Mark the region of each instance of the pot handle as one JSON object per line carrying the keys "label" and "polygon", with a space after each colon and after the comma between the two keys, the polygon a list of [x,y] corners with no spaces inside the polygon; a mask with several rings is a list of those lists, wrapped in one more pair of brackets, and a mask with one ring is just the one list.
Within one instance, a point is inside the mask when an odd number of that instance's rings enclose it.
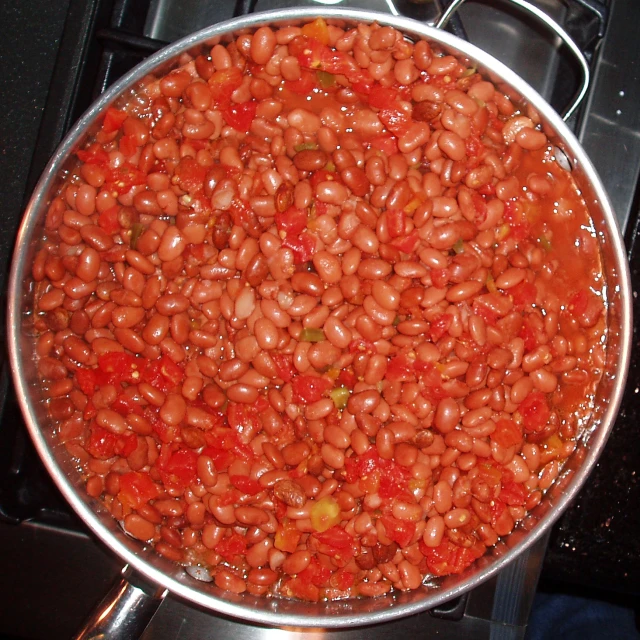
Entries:
{"label": "pot handle", "polygon": [[[539,20],[554,32],[558,36],[574,55],[580,65],[582,73],[582,83],[572,102],[561,117],[566,121],[574,114],[587,92],[590,82],[590,71],[588,63],[584,55],[568,33],[556,22],[547,14],[535,6],[524,0],[507,0],[512,4],[516,5],[530,14]],[[452,16],[466,0],[453,0],[436,22],[435,27],[441,29],[445,27]]]}
{"label": "pot handle", "polygon": [[126,566],[117,580],[75,636],[73,640],[133,640],[140,637],[156,612],[168,592],[164,589],[152,587],[137,580],[135,585],[130,581],[134,578],[130,574],[129,568]]}

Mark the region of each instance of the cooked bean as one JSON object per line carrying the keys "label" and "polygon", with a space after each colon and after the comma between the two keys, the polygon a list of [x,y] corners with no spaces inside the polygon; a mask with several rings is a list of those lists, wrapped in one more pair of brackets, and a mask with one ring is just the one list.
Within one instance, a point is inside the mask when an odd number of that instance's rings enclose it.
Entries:
{"label": "cooked bean", "polygon": [[111,432],[117,434],[123,434],[127,429],[127,421],[118,413],[109,409],[100,409],[97,413],[95,419],[98,425]]}
{"label": "cooked bean", "polygon": [[156,530],[155,526],[150,522],[137,514],[133,513],[128,515],[124,518],[124,525],[125,531],[135,538],[145,542],[149,541],[154,537]]}
{"label": "cooked bean", "polygon": [[445,523],[444,519],[440,514],[429,518],[427,522],[423,536],[423,540],[426,546],[432,548],[438,547],[441,543],[445,528]]}

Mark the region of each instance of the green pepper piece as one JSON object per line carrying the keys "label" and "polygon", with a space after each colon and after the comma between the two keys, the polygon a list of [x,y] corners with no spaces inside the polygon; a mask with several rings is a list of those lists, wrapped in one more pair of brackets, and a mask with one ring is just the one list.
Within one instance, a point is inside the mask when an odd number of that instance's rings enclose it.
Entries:
{"label": "green pepper piece", "polygon": [[539,238],[539,241],[545,250],[545,251],[549,252],[552,250],[552,246],[551,242],[547,237],[545,234],[541,234]]}
{"label": "green pepper piece", "polygon": [[457,254],[463,253],[464,251],[463,241],[460,237],[453,246],[453,251]]}
{"label": "green pepper piece", "polygon": [[306,327],[301,331],[299,340],[302,342],[310,342],[315,343],[319,342],[324,341],[325,337],[323,330],[318,328],[314,328]]}
{"label": "green pepper piece", "polygon": [[306,150],[317,150],[319,146],[315,143],[311,142],[305,142],[294,146],[294,151],[299,152]]}
{"label": "green pepper piece", "polygon": [[334,403],[335,407],[338,409],[344,409],[347,405],[348,399],[350,394],[349,389],[343,386],[341,386],[333,389],[329,394]]}
{"label": "green pepper piece", "polygon": [[136,249],[138,240],[142,234],[146,229],[144,225],[140,223],[134,223],[131,228],[130,244],[130,248],[134,250]]}
{"label": "green pepper piece", "polygon": [[319,69],[316,73],[318,82],[323,89],[328,89],[336,85],[335,77],[333,74]]}

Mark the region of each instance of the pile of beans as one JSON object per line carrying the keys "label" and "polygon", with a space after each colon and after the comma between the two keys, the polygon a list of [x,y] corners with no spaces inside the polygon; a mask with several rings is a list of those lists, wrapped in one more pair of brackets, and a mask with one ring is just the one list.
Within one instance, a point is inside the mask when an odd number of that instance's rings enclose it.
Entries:
{"label": "pile of beans", "polygon": [[517,105],[473,69],[424,41],[410,42],[393,28],[362,24],[348,30],[317,20],[301,27],[260,28],[197,55],[184,53],[178,67],[163,77],[147,77],[132,97],[108,110],[97,134],[78,151],[78,164],[49,206],[44,240],[32,266],[38,366],[59,437],[83,470],[87,493],[102,502],[130,536],[155,546],[157,553],[181,564],[206,566],[219,589],[317,601],[416,589],[434,577],[462,572],[522,520],[557,477],[588,417],[603,364],[606,310],[596,236],[584,204],[568,172],[559,165],[535,110]]}

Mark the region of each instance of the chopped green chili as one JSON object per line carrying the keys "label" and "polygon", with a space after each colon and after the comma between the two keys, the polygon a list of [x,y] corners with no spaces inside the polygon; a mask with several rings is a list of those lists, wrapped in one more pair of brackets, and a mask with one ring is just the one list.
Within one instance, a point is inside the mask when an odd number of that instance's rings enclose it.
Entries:
{"label": "chopped green chili", "polygon": [[324,341],[325,337],[323,330],[318,328],[314,328],[306,327],[301,331],[299,340],[302,342],[310,342],[314,343]]}
{"label": "chopped green chili", "polygon": [[321,70],[316,71],[317,78],[319,83],[322,88],[327,89],[333,87],[336,83],[334,74]]}
{"label": "chopped green chili", "polygon": [[130,245],[131,249],[135,250],[137,246],[137,243],[140,237],[145,230],[146,229],[144,225],[140,223],[134,223],[131,228]]}
{"label": "chopped green chili", "polygon": [[347,405],[348,399],[350,394],[348,388],[341,386],[333,389],[329,394],[334,403],[335,407],[338,409],[344,409]]}
{"label": "chopped green chili", "polygon": [[317,150],[319,146],[315,143],[311,142],[305,142],[294,146],[294,151],[299,152],[307,150]]}

